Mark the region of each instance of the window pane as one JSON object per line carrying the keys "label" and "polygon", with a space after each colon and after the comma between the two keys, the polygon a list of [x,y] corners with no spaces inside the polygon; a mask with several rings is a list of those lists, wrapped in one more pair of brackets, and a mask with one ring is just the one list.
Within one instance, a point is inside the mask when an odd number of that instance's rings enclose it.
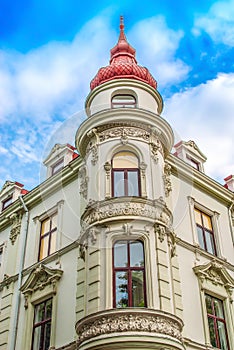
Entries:
{"label": "window pane", "polygon": [[224,320],[223,308],[223,304],[221,300],[213,298],[213,302],[215,313],[216,316],[220,318],[223,318]]}
{"label": "window pane", "polygon": [[48,254],[48,249],[49,239],[49,235],[45,236],[42,240],[41,238],[40,254],[39,258],[40,260],[47,256]]}
{"label": "window pane", "polygon": [[32,349],[35,350],[43,349],[42,346],[41,342],[43,337],[41,335],[41,325],[40,327],[36,327],[34,330],[33,345]]}
{"label": "window pane", "polygon": [[201,213],[199,210],[195,209],[195,219],[196,223],[200,225],[201,226],[202,226]]}
{"label": "window pane", "polygon": [[206,306],[208,315],[209,314],[213,314],[212,304],[212,300],[211,296],[207,295],[205,296],[206,302]]}
{"label": "window pane", "polygon": [[202,214],[204,227],[210,230],[211,232],[212,230],[212,225],[210,216],[207,215],[203,213]]}
{"label": "window pane", "polygon": [[128,191],[128,196],[138,196],[139,194],[139,190],[138,175],[138,171],[128,171],[128,185],[127,183]]}
{"label": "window pane", "polygon": [[36,324],[44,320],[45,316],[45,312],[43,311],[45,311],[44,307],[44,303],[42,303],[38,305],[35,308],[35,317],[34,324]]}
{"label": "window pane", "polygon": [[120,171],[115,171],[114,174],[114,197],[118,197],[123,196],[125,195],[124,186],[124,172]]}
{"label": "window pane", "polygon": [[209,330],[210,334],[210,341],[212,345],[212,346],[217,347],[218,344],[217,343],[215,335],[215,331],[214,322],[213,318],[208,317]]}
{"label": "window pane", "polygon": [[144,258],[143,249],[143,245],[141,242],[137,241],[133,242],[130,242],[130,266],[132,267],[136,266],[140,267],[144,266]]}
{"label": "window pane", "polygon": [[135,307],[144,307],[144,294],[143,275],[143,271],[132,271],[132,306]]}
{"label": "window pane", "polygon": [[201,227],[197,226],[197,231],[199,244],[202,249],[205,249],[203,234],[203,231]]}
{"label": "window pane", "polygon": [[129,107],[135,107],[136,103],[134,96],[130,95],[117,95],[112,98],[112,105],[114,108]]}
{"label": "window pane", "polygon": [[223,322],[219,321],[217,323],[219,339],[220,345],[220,349],[224,350],[228,350],[228,346],[227,341],[225,325]]}
{"label": "window pane", "polygon": [[57,227],[57,213],[55,214],[51,217],[51,228],[52,230]]}
{"label": "window pane", "polygon": [[50,346],[50,338],[51,326],[51,322],[48,322],[45,327],[45,331],[44,346],[43,350],[46,349],[44,350],[48,350]]}
{"label": "window pane", "polygon": [[205,230],[205,236],[206,244],[206,248],[207,252],[212,253],[210,254],[215,254],[214,243],[213,239],[213,235],[209,232]]}
{"label": "window pane", "polygon": [[127,307],[128,305],[128,276],[127,272],[122,272],[118,271],[117,273],[116,271],[116,305],[117,309],[119,306],[120,308]]}
{"label": "window pane", "polygon": [[55,252],[56,250],[56,231],[52,233],[51,236],[50,246],[49,255]]}
{"label": "window pane", "polygon": [[122,169],[127,168],[138,168],[138,159],[134,153],[125,151],[124,152],[120,152],[115,155],[113,159],[113,168],[118,168]]}
{"label": "window pane", "polygon": [[42,222],[41,229],[41,235],[43,235],[48,232],[49,232],[50,228],[50,218],[47,219]]}
{"label": "window pane", "polygon": [[52,299],[51,299],[47,301],[46,304],[46,313],[45,318],[47,319],[52,317]]}
{"label": "window pane", "polygon": [[117,267],[126,267],[127,265],[127,241],[125,242],[119,242],[115,244],[114,249],[114,266]]}

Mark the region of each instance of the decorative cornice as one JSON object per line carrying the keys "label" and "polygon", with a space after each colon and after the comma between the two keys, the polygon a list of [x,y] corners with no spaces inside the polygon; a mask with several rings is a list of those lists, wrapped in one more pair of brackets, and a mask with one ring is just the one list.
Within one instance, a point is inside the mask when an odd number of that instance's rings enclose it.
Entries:
{"label": "decorative cornice", "polygon": [[56,289],[58,280],[60,279],[63,273],[63,271],[59,269],[52,269],[42,264],[38,265],[34,270],[32,270],[24,284],[22,285],[20,289],[23,294],[24,294],[26,303],[25,304],[25,308],[27,308],[27,301],[28,295],[32,294],[38,290],[43,290],[46,286],[51,285],[53,289],[53,293],[56,294]]}
{"label": "decorative cornice", "polygon": [[220,262],[217,262],[215,258],[214,260],[208,263],[203,265],[195,266],[193,269],[195,273],[198,277],[200,281],[202,288],[205,280],[206,280],[210,281],[214,286],[219,285],[224,287],[227,291],[229,295],[230,299],[231,299],[232,294],[234,287],[234,280]]}
{"label": "decorative cornice", "polygon": [[91,225],[95,225],[104,223],[110,220],[117,220],[121,218],[131,218],[143,220],[149,220],[153,222],[157,222],[161,223],[171,229],[172,223],[172,215],[170,211],[161,197],[157,200],[151,200],[139,197],[119,197],[106,200],[90,202],[86,208],[85,212],[81,215],[81,224],[84,232]]}
{"label": "decorative cornice", "polygon": [[79,344],[91,338],[99,336],[103,336],[106,338],[108,334],[114,333],[118,333],[118,336],[124,335],[125,332],[133,332],[134,334],[141,333],[149,333],[154,334],[155,343],[157,340],[157,335],[159,334],[170,337],[176,341],[182,342],[182,333],[183,324],[182,320],[171,314],[156,310],[148,309],[143,309],[145,310],[128,308],[123,310],[119,309],[113,309],[92,314],[78,321],[76,325],[76,331],[79,337],[78,344]]}
{"label": "decorative cornice", "polygon": [[186,162],[171,154],[168,155],[167,159],[168,165],[171,165],[172,174],[178,177],[182,181],[186,181],[197,188],[199,188],[217,200],[219,200],[223,203],[231,204],[234,199],[234,194],[219,183],[202,172],[198,171],[193,171],[193,168],[189,166]]}

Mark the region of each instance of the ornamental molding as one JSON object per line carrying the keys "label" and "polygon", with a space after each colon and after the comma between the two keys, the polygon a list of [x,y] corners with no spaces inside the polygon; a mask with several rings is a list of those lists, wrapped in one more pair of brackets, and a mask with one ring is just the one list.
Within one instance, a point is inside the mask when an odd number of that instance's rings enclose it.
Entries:
{"label": "ornamental molding", "polygon": [[165,163],[164,170],[163,180],[164,184],[165,194],[167,198],[172,190],[171,176],[171,166],[167,163]]}
{"label": "ornamental molding", "polygon": [[20,213],[13,213],[10,217],[12,224],[10,232],[10,236],[9,237],[11,241],[11,242],[13,246],[15,242],[17,238],[17,237],[20,233],[22,220],[22,214]]}
{"label": "ornamental molding", "polygon": [[3,279],[0,283],[0,291],[2,291],[5,286],[8,290],[10,286],[10,285],[16,281],[17,281],[18,277],[17,275],[10,276],[6,274],[4,274]]}
{"label": "ornamental molding", "polygon": [[85,165],[83,165],[79,170],[78,176],[80,177],[80,194],[85,198],[83,199],[87,199],[88,182],[89,179],[87,175],[87,169]]}
{"label": "ornamental molding", "polygon": [[129,219],[129,217],[142,220],[147,219],[148,222],[149,218],[153,223],[157,221],[170,228],[172,227],[172,215],[170,211],[167,207],[164,201],[161,197],[156,200],[151,200],[139,197],[121,197],[100,201],[94,201],[89,203],[85,211],[81,217],[81,225],[84,232],[91,225],[97,225],[107,221],[114,220],[118,220],[120,216]]}
{"label": "ornamental molding", "polygon": [[56,294],[57,290],[57,284],[58,280],[62,277],[63,271],[59,269],[52,269],[42,264],[40,264],[32,270],[24,284],[21,286],[20,291],[24,294],[25,298],[25,308],[29,307],[28,306],[27,299],[28,301],[28,296],[35,292],[39,290],[40,291],[44,289],[48,286],[52,286],[53,294]]}
{"label": "ornamental molding", "polygon": [[209,281],[215,286],[223,286],[227,291],[230,297],[231,297],[234,287],[234,280],[225,268],[224,268],[222,263],[218,262],[215,259],[207,264],[195,266],[193,269],[199,280],[201,284],[202,289],[204,289],[204,283],[205,281]]}
{"label": "ornamental molding", "polygon": [[112,126],[110,125],[109,129],[100,132],[99,135],[100,142],[103,142],[110,139],[116,138],[120,138],[123,144],[127,143],[129,138],[136,138],[141,139],[147,142],[149,141],[150,137],[150,132],[146,130],[142,129],[142,127],[138,126]]}
{"label": "ornamental molding", "polygon": [[78,335],[78,344],[79,344],[93,337],[102,336],[106,337],[107,334],[116,333],[135,332],[134,333],[140,332],[141,334],[145,332],[154,334],[155,343],[157,340],[157,334],[171,337],[177,342],[182,342],[182,332],[183,324],[181,320],[173,315],[160,311],[149,309],[142,311],[138,309],[132,309],[128,308],[123,311],[121,310],[112,310],[101,312],[88,316],[77,322],[76,327],[76,331]]}
{"label": "ornamental molding", "polygon": [[177,256],[176,255],[176,235],[172,229],[169,229],[165,226],[161,224],[157,223],[155,223],[154,226],[154,231],[156,236],[160,242],[161,243],[163,243],[166,238],[167,238],[168,245],[170,250],[171,257]]}

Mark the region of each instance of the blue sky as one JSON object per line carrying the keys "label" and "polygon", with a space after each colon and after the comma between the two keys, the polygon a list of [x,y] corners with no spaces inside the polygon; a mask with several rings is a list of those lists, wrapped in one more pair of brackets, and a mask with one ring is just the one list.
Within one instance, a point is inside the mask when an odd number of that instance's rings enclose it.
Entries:
{"label": "blue sky", "polygon": [[136,49],[138,63],[148,68],[158,82],[158,89],[163,97],[165,105],[163,115],[171,124],[179,138],[186,140],[194,140],[208,159],[205,165],[206,173],[221,183],[226,176],[234,173],[234,149],[233,145],[234,121],[234,0],[224,1],[179,0],[149,1],[137,2],[132,0],[88,2],[89,9],[84,1],[70,0],[28,0],[14,1],[0,0],[0,176],[0,187],[8,180],[21,182],[29,190],[38,185],[44,178],[44,169],[42,161],[55,143],[74,143],[74,136],[77,128],[85,117],[84,108],[84,101],[89,92],[89,84],[99,68],[108,64],[109,58],[109,51],[116,43],[119,31],[119,15],[125,15],[125,32],[130,43]]}

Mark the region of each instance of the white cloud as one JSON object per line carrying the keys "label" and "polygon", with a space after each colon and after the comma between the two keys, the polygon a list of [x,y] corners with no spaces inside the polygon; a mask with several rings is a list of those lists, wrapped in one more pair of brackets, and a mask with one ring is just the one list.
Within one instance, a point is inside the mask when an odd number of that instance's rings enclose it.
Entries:
{"label": "white cloud", "polygon": [[234,73],[232,74],[219,74],[216,78],[198,86],[176,94],[169,99],[165,101],[165,110],[164,115],[171,125],[174,126],[181,139],[186,140],[192,139],[197,143],[202,152],[206,155],[208,159],[205,165],[205,168],[208,175],[222,182],[225,177],[234,173],[234,149],[233,145],[234,125],[233,113],[234,109]]}
{"label": "white cloud", "polygon": [[151,73],[156,76],[162,87],[168,83],[172,84],[184,80],[190,68],[183,62],[175,57],[176,52],[179,46],[180,41],[185,34],[180,30],[176,31],[169,29],[163,16],[157,16],[140,21],[132,29],[129,36],[131,43],[136,42],[135,46],[137,47],[137,58],[139,58],[139,63],[143,62],[146,67],[151,67]]}
{"label": "white cloud", "polygon": [[223,43],[229,46],[234,47],[234,0],[230,0],[228,1],[220,1],[213,4],[210,9],[208,13],[205,15],[198,16],[195,21],[194,29],[193,30],[195,35],[199,35],[201,31],[207,32],[213,40],[217,43]]}

